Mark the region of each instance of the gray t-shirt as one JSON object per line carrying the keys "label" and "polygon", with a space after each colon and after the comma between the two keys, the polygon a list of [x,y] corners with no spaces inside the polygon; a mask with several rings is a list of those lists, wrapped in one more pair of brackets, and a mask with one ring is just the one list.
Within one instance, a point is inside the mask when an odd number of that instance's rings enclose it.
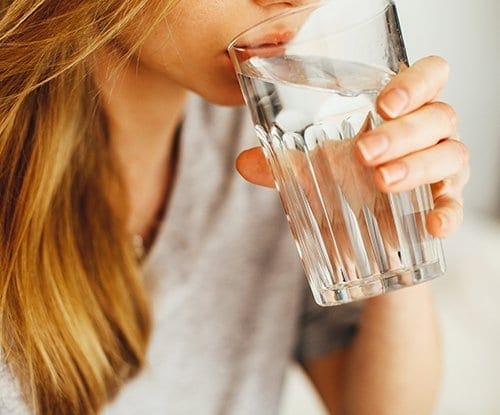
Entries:
{"label": "gray t-shirt", "polygon": [[[274,190],[251,185],[239,177],[234,168],[234,161],[240,150],[257,145],[252,124],[244,108],[231,108],[212,105],[193,95],[189,100],[180,136],[179,160],[177,174],[168,208],[154,244],[143,265],[145,282],[151,295],[154,317],[153,333],[145,369],[122,389],[114,401],[108,404],[104,411],[105,415],[210,414],[276,414],[285,370],[291,359],[305,359],[318,356],[339,348],[352,337],[358,317],[359,305],[322,308],[313,303],[277,194]],[[15,382],[5,366],[0,365],[0,415],[28,414]]]}

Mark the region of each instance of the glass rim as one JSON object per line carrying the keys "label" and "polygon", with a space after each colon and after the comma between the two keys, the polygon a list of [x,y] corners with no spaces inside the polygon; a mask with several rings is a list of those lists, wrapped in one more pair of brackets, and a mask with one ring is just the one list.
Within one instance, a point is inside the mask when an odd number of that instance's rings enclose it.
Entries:
{"label": "glass rim", "polygon": [[[242,31],[232,38],[227,47],[227,51],[230,53],[233,51],[239,51],[241,52],[252,48],[252,45],[242,45],[238,46],[238,41],[245,36],[258,29],[274,21],[284,19],[295,14],[301,13],[309,9],[317,9],[326,6],[332,6],[342,0],[320,0],[315,2],[293,8],[269,17],[256,23],[253,25]],[[366,20],[370,20],[386,10],[390,6],[394,4],[394,0],[379,0],[384,2],[384,7],[372,15]],[[350,26],[339,31],[337,33],[343,32],[358,24],[363,23],[363,21],[353,23],[353,26]]]}

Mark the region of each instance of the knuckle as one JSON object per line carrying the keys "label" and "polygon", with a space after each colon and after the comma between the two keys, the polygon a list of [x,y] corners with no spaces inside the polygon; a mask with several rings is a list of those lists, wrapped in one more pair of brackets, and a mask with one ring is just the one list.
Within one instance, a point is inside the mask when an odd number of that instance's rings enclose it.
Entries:
{"label": "knuckle", "polygon": [[[430,90],[432,90],[432,79],[430,79],[427,66],[424,62],[418,62],[418,63],[409,68],[409,70],[401,74],[400,81],[404,86],[408,92],[411,97],[415,98],[427,95]],[[420,105],[424,104],[424,102],[421,102]]]}
{"label": "knuckle", "polygon": [[442,180],[431,184],[431,188],[433,196],[437,200],[448,193],[449,193],[450,183],[450,181],[446,178]]}
{"label": "knuckle", "polygon": [[421,90],[424,95],[424,96],[432,92],[434,89],[433,81],[426,72],[422,70],[420,73],[416,74],[418,76],[419,82],[420,88],[419,86],[420,92]]}
{"label": "knuckle", "polygon": [[447,60],[440,56],[436,55],[431,55],[427,58],[431,61],[436,65],[437,65],[442,72],[448,77],[450,70],[450,66]]}
{"label": "knuckle", "polygon": [[440,112],[444,117],[446,121],[447,124],[449,125],[450,131],[454,131],[456,129],[458,121],[457,113],[456,112],[452,106],[446,103],[442,102],[436,102],[434,105],[438,108]]}
{"label": "knuckle", "polygon": [[441,57],[436,55],[431,55],[424,58],[417,62],[412,66],[411,79],[413,85],[416,91],[419,89],[428,100],[435,97],[447,81],[449,76],[449,65],[447,61]]}
{"label": "knuckle", "polygon": [[470,154],[468,149],[466,145],[462,142],[455,140],[454,141],[455,145],[457,148],[460,166],[463,167],[468,166],[470,158]]}
{"label": "knuckle", "polygon": [[458,226],[459,225],[463,223],[464,219],[464,210],[462,204],[461,202],[460,204],[460,200],[455,200],[455,209],[454,209],[456,216]]}

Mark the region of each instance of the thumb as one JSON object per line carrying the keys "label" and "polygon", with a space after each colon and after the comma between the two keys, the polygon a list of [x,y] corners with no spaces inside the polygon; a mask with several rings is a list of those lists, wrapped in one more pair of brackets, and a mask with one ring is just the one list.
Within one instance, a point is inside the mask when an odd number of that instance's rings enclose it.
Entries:
{"label": "thumb", "polygon": [[267,161],[264,155],[261,147],[255,147],[243,151],[238,156],[235,163],[236,169],[243,178],[251,183],[267,187],[274,187],[274,182],[272,174]]}

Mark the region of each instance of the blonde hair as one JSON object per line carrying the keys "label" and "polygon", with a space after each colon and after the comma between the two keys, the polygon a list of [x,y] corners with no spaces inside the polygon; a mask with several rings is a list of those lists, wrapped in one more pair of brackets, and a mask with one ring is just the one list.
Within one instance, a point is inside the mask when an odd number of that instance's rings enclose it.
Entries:
{"label": "blonde hair", "polygon": [[[140,278],[139,269],[124,224],[127,211],[117,212],[117,197],[125,199],[108,145],[106,126],[99,102],[99,95],[91,75],[90,63],[92,54],[111,42],[152,7],[152,0],[119,1],[115,0],[0,0],[0,356],[20,381],[26,401],[37,414],[95,414],[143,364],[151,325],[147,297]],[[160,20],[176,1],[159,1],[151,15],[156,17],[150,27]]]}

